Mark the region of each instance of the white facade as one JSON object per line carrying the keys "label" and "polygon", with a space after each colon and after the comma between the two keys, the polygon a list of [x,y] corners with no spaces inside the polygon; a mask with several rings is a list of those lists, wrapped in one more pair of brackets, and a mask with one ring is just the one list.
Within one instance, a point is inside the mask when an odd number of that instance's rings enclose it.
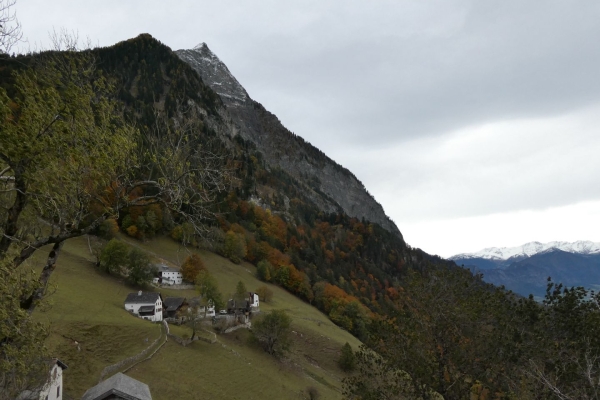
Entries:
{"label": "white facade", "polygon": [[[125,310],[126,310],[138,316],[143,319],[149,320],[155,322],[159,322],[163,320],[163,305],[162,298],[159,294],[155,300],[151,300],[145,301],[142,295],[142,291],[139,291],[137,297],[128,296],[128,298],[125,303]],[[153,315],[140,315],[140,308],[144,307],[148,308],[152,307],[153,311]],[[142,314],[150,313],[142,311]]]}
{"label": "white facade", "polygon": [[19,400],[63,400],[63,369],[67,369],[67,366],[56,358],[52,362],[47,382],[45,384],[40,390],[30,391],[28,390],[20,394],[17,398]]}
{"label": "white facade", "polygon": [[50,374],[50,380],[44,388],[40,394],[40,399],[43,400],[63,400],[63,383],[62,374],[63,368],[58,364],[60,363],[55,363],[52,368]]}
{"label": "white facade", "polygon": [[165,270],[161,271],[161,275],[163,282],[163,284],[178,285],[182,284],[183,280],[183,278],[181,273],[182,272],[171,269],[167,270]]}
{"label": "white facade", "polygon": [[259,306],[259,297],[257,293],[254,293],[250,292],[249,295],[250,308],[258,308]]}
{"label": "white facade", "polygon": [[[178,270],[167,266],[163,264],[157,264],[158,270],[160,274],[160,278],[163,285],[181,285],[183,282],[183,278],[182,273]],[[159,279],[155,278],[153,282],[158,283]]]}
{"label": "white facade", "polygon": [[209,306],[207,307],[206,308],[206,312],[205,317],[214,317],[216,315],[215,311],[215,307],[213,306]]}

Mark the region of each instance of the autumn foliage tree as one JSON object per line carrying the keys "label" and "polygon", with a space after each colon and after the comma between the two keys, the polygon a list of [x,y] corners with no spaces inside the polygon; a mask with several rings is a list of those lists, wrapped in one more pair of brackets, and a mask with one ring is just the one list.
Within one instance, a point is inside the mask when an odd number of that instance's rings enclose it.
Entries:
{"label": "autumn foliage tree", "polygon": [[195,282],[198,275],[201,271],[206,269],[203,262],[201,258],[198,254],[194,253],[185,258],[181,266],[181,272],[184,280],[188,282]]}
{"label": "autumn foliage tree", "polygon": [[272,301],[273,295],[273,291],[270,289],[265,285],[263,285],[256,289],[256,293],[258,294],[260,301],[262,301],[268,303]]}

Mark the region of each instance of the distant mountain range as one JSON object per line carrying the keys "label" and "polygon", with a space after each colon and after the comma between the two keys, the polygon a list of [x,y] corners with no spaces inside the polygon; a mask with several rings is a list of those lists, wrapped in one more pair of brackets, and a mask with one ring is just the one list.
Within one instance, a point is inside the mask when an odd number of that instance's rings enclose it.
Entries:
{"label": "distant mountain range", "polygon": [[517,247],[505,248],[487,248],[478,252],[458,254],[449,258],[458,264],[477,272],[482,272],[485,281],[498,285],[504,285],[509,289],[526,296],[531,293],[537,296],[544,296],[548,277],[552,278],[553,282],[562,283],[567,286],[583,286],[589,288],[600,284],[600,243],[588,241],[578,241],[576,242],[551,242],[547,243],[531,242]]}

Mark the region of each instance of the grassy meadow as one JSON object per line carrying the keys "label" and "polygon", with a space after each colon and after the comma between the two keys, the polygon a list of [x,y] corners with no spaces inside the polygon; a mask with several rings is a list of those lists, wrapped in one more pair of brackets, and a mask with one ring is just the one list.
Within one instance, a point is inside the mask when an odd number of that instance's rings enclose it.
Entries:
{"label": "grassy meadow", "polygon": [[[248,342],[250,334],[246,329],[218,336],[218,342],[214,344],[198,341],[184,348],[171,340],[150,360],[142,362],[126,373],[149,385],[154,399],[298,399],[307,398],[306,389],[311,386],[317,388],[323,399],[341,399],[341,380],[344,374],[336,364],[341,346],[347,341],[356,349],[359,344],[358,340],[332,323],[320,311],[276,286],[267,284],[274,293],[273,302],[261,304],[261,310],[285,309],[293,319],[293,348],[285,360],[276,360]],[[122,280],[100,272],[94,266],[86,238],[78,238],[66,242],[51,280],[52,292],[46,304],[35,312],[35,317],[49,325],[50,333],[47,344],[53,355],[64,361],[70,367],[65,371],[64,382],[67,398],[80,398],[86,389],[98,383],[103,368],[138,353],[152,344],[161,334],[160,326],[131,316],[122,306],[127,293],[138,290],[129,286]],[[207,268],[217,279],[225,297],[234,292],[238,281],[242,280],[250,291],[264,284],[254,277],[255,267],[246,263],[238,265],[210,252],[198,251]],[[190,251],[168,238],[161,237],[142,243],[126,237],[119,238],[146,251],[155,260],[178,266]],[[196,295],[194,290],[159,289],[163,297],[174,296],[190,297]],[[45,253],[44,249],[32,260],[31,265],[41,265]],[[185,334],[186,328],[177,326],[172,333]]]}

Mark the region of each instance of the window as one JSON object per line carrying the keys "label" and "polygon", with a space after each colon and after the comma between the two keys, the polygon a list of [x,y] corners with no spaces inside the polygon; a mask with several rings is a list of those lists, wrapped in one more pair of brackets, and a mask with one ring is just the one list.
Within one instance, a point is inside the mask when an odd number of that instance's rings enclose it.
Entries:
{"label": "window", "polygon": [[60,386],[61,385],[57,386],[57,395],[56,393],[57,398],[60,397]]}

